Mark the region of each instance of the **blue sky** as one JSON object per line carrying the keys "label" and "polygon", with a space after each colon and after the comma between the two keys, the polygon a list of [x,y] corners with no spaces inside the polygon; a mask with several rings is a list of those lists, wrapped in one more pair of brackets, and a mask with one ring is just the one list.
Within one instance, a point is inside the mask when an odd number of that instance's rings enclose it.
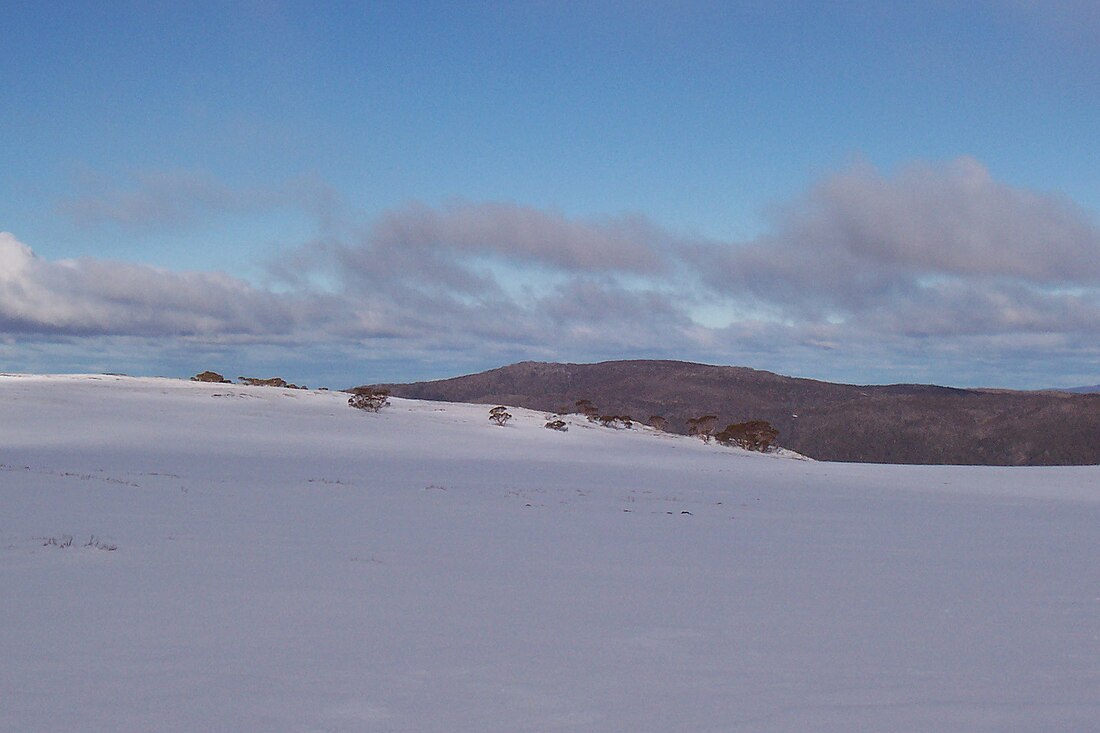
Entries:
{"label": "blue sky", "polygon": [[684,358],[853,382],[933,381],[946,384],[1033,387],[1100,382],[1100,140],[1100,12],[1092,3],[1000,1],[967,3],[321,3],[0,3],[5,49],[0,66],[0,355],[2,369],[44,371],[120,371],[183,376],[208,367],[239,374],[275,371],[291,379],[343,386],[366,381],[449,376],[522,359]]}

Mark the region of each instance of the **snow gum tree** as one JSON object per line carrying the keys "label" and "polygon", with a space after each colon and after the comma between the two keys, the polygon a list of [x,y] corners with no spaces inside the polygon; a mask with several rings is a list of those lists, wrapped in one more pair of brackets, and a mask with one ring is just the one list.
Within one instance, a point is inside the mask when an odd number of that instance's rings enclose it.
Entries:
{"label": "snow gum tree", "polygon": [[715,440],[721,444],[729,446],[735,445],[744,449],[761,452],[765,452],[769,450],[778,438],[779,432],[769,422],[762,420],[752,420],[747,422],[731,424],[718,433],[714,435]]}
{"label": "snow gum tree", "polygon": [[705,444],[709,442],[717,422],[717,415],[704,415],[696,418],[691,418],[687,420],[688,430],[688,434],[701,438]]}

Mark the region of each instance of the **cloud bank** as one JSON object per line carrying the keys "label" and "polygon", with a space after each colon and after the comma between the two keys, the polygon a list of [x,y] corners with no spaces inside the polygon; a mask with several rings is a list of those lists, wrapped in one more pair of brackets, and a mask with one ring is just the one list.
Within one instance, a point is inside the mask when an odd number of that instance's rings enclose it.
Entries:
{"label": "cloud bank", "polygon": [[323,313],[312,298],[283,296],[264,291],[221,273],[178,273],[145,266],[90,259],[50,262],[41,259],[10,233],[0,232],[0,330],[8,334],[80,335],[120,335],[154,337],[197,336],[220,338],[227,336],[276,336],[290,333]]}
{"label": "cloud bank", "polygon": [[747,297],[766,303],[793,321],[845,323],[855,329],[889,335],[938,336],[1050,333],[1094,334],[1100,321],[1100,229],[1090,214],[1066,199],[1018,189],[996,181],[976,160],[962,159],[943,165],[914,165],[889,178],[863,164],[822,181],[800,201],[787,207],[772,234],[740,245],[714,245],[696,249],[695,259],[710,289],[743,300]]}
{"label": "cloud bank", "polygon": [[[582,219],[509,203],[452,202],[437,208],[416,202],[363,222],[347,216],[315,241],[279,255],[270,270],[282,287],[270,291],[220,273],[175,273],[138,265],[89,260],[44,262],[10,234],[0,235],[0,329],[23,338],[39,335],[143,337],[181,336],[214,342],[327,344],[349,357],[440,365],[439,375],[520,358],[574,359],[664,357],[739,363],[831,378],[1004,383],[1069,380],[1097,369],[1100,310],[1100,229],[1093,215],[1067,199],[998,182],[977,160],[964,158],[940,164],[916,163],[889,174],[862,163],[826,177],[797,199],[776,208],[770,230],[747,242],[719,242],[672,233],[640,215]],[[162,207],[114,201],[111,216],[136,218],[145,210],[172,221]],[[181,209],[190,212],[202,196],[189,195]]]}

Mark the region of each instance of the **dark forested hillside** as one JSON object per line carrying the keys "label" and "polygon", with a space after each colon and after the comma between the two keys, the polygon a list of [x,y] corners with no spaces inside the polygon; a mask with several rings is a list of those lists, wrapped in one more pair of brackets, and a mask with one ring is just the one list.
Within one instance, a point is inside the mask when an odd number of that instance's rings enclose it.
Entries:
{"label": "dark forested hillside", "polygon": [[719,415],[719,425],[753,419],[769,420],[780,432],[778,444],[820,460],[934,464],[1040,465],[1100,464],[1100,394],[1077,394],[1050,391],[966,390],[924,385],[858,386],[787,377],[748,368],[716,366],[681,362],[637,360],[582,364],[525,362],[472,375],[437,381],[387,385],[395,396],[448,401],[503,404],[552,411],[570,410],[577,400],[588,399],[604,413],[627,414],[644,421],[653,414],[665,417],[670,431],[685,432],[687,419],[707,413]]}

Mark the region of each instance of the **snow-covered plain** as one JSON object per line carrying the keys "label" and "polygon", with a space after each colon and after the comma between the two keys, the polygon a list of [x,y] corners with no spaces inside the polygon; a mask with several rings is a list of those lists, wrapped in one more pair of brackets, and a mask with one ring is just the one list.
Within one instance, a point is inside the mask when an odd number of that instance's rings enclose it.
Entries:
{"label": "snow-covered plain", "polygon": [[700,731],[1100,731],[1100,467],[1042,469],[844,465],[761,456],[643,430],[617,431],[576,421],[565,434],[543,429],[544,415],[519,409],[505,428],[490,425],[486,407],[398,400],[378,415],[350,409],[338,393],[101,376],[0,376],[0,728],[4,731],[399,731],[403,732]]}

